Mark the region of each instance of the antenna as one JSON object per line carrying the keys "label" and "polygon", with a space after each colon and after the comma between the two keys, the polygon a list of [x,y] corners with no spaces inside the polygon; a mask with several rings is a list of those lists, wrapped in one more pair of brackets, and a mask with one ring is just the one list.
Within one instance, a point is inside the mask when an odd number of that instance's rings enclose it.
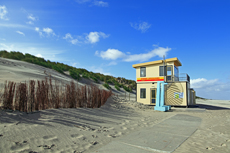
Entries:
{"label": "antenna", "polygon": [[163,55],[163,71],[164,81],[165,83],[165,55]]}

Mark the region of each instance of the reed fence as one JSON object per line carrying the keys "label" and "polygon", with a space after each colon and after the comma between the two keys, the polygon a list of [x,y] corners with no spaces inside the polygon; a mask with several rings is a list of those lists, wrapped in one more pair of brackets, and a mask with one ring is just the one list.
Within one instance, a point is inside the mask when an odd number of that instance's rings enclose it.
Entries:
{"label": "reed fence", "polygon": [[38,81],[31,80],[27,83],[28,82],[22,83],[16,83],[11,81],[7,82],[7,80],[4,85],[4,89],[1,93],[0,98],[0,106],[4,109],[17,110],[25,112],[30,112],[47,109],[56,108],[76,108],[80,107],[91,108],[98,108],[105,104],[108,98],[112,95],[112,91],[101,90],[96,86],[92,84],[89,86],[83,86],[76,84],[72,81],[68,84],[62,85],[58,85],[58,82],[52,83],[53,82],[51,78],[47,79],[43,80],[36,80]]}

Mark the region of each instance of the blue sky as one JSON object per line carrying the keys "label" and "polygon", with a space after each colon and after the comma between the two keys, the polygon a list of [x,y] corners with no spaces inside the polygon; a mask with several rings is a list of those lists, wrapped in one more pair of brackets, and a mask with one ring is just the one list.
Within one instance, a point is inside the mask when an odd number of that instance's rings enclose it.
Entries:
{"label": "blue sky", "polygon": [[109,75],[135,80],[135,69],[131,67],[134,64],[162,59],[163,54],[168,58],[178,57],[182,64],[179,68],[179,73],[189,73],[191,80],[191,86],[195,89],[198,96],[214,99],[230,99],[230,69],[228,68],[230,53],[230,0],[126,0],[41,0],[37,1],[33,0],[1,0],[0,5],[0,50],[4,49],[10,51],[19,51],[23,53],[28,53],[54,61],[63,63],[80,68],[84,68],[90,71],[97,72]]}

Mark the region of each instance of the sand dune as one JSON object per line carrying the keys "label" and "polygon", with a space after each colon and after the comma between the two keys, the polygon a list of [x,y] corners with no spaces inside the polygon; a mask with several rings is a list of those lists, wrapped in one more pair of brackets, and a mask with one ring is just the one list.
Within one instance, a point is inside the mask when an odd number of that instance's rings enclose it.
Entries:
{"label": "sand dune", "polygon": [[[125,93],[123,89],[118,92],[112,85],[113,91],[116,95],[109,98],[104,106],[95,109],[87,108],[68,108],[44,110],[28,114],[23,112],[6,110],[0,110],[0,153],[19,152],[27,153],[30,152],[60,152],[72,153],[83,152],[85,153],[92,152],[112,141],[144,128],[150,128],[159,123],[177,114],[182,114],[194,116],[201,118],[202,122],[198,130],[175,150],[175,153],[190,152],[190,153],[199,152],[224,152],[222,153],[230,152],[230,102],[219,100],[197,100],[197,108],[174,108],[169,112],[160,112],[154,111],[152,106],[146,106],[136,102],[135,92],[131,94],[129,101],[127,96],[125,100]],[[62,75],[55,71],[32,64],[19,61],[11,60],[0,58],[0,83],[4,83],[5,80],[15,81],[17,82],[34,79],[43,79],[50,74],[56,79],[65,83],[69,83],[72,79],[67,75]],[[92,82],[86,79],[77,82],[82,85],[88,84]],[[104,88],[101,84],[97,84],[97,87]]]}

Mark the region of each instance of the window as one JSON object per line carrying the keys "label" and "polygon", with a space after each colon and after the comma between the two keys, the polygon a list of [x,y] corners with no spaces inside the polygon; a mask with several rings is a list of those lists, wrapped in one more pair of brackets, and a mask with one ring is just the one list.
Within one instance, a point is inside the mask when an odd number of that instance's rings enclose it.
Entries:
{"label": "window", "polygon": [[172,75],[172,73],[171,66],[167,66],[167,75]]}
{"label": "window", "polygon": [[140,70],[140,77],[146,77],[146,67],[141,67]]}
{"label": "window", "polygon": [[175,65],[174,68],[174,75],[175,77],[179,77],[179,72],[177,67]]}
{"label": "window", "polygon": [[167,81],[172,81],[172,67],[173,66],[169,65],[167,67]]}
{"label": "window", "polygon": [[140,98],[146,98],[146,89],[145,88],[141,88],[140,91]]}
{"label": "window", "polygon": [[164,66],[160,66],[159,68],[160,76],[162,76],[166,75],[166,67],[165,65],[164,73],[163,72],[163,68]]}
{"label": "window", "polygon": [[175,65],[174,67],[174,81],[179,81],[179,72],[177,67]]}
{"label": "window", "polygon": [[167,76],[167,80],[170,81],[171,81],[172,77],[171,76]]}

